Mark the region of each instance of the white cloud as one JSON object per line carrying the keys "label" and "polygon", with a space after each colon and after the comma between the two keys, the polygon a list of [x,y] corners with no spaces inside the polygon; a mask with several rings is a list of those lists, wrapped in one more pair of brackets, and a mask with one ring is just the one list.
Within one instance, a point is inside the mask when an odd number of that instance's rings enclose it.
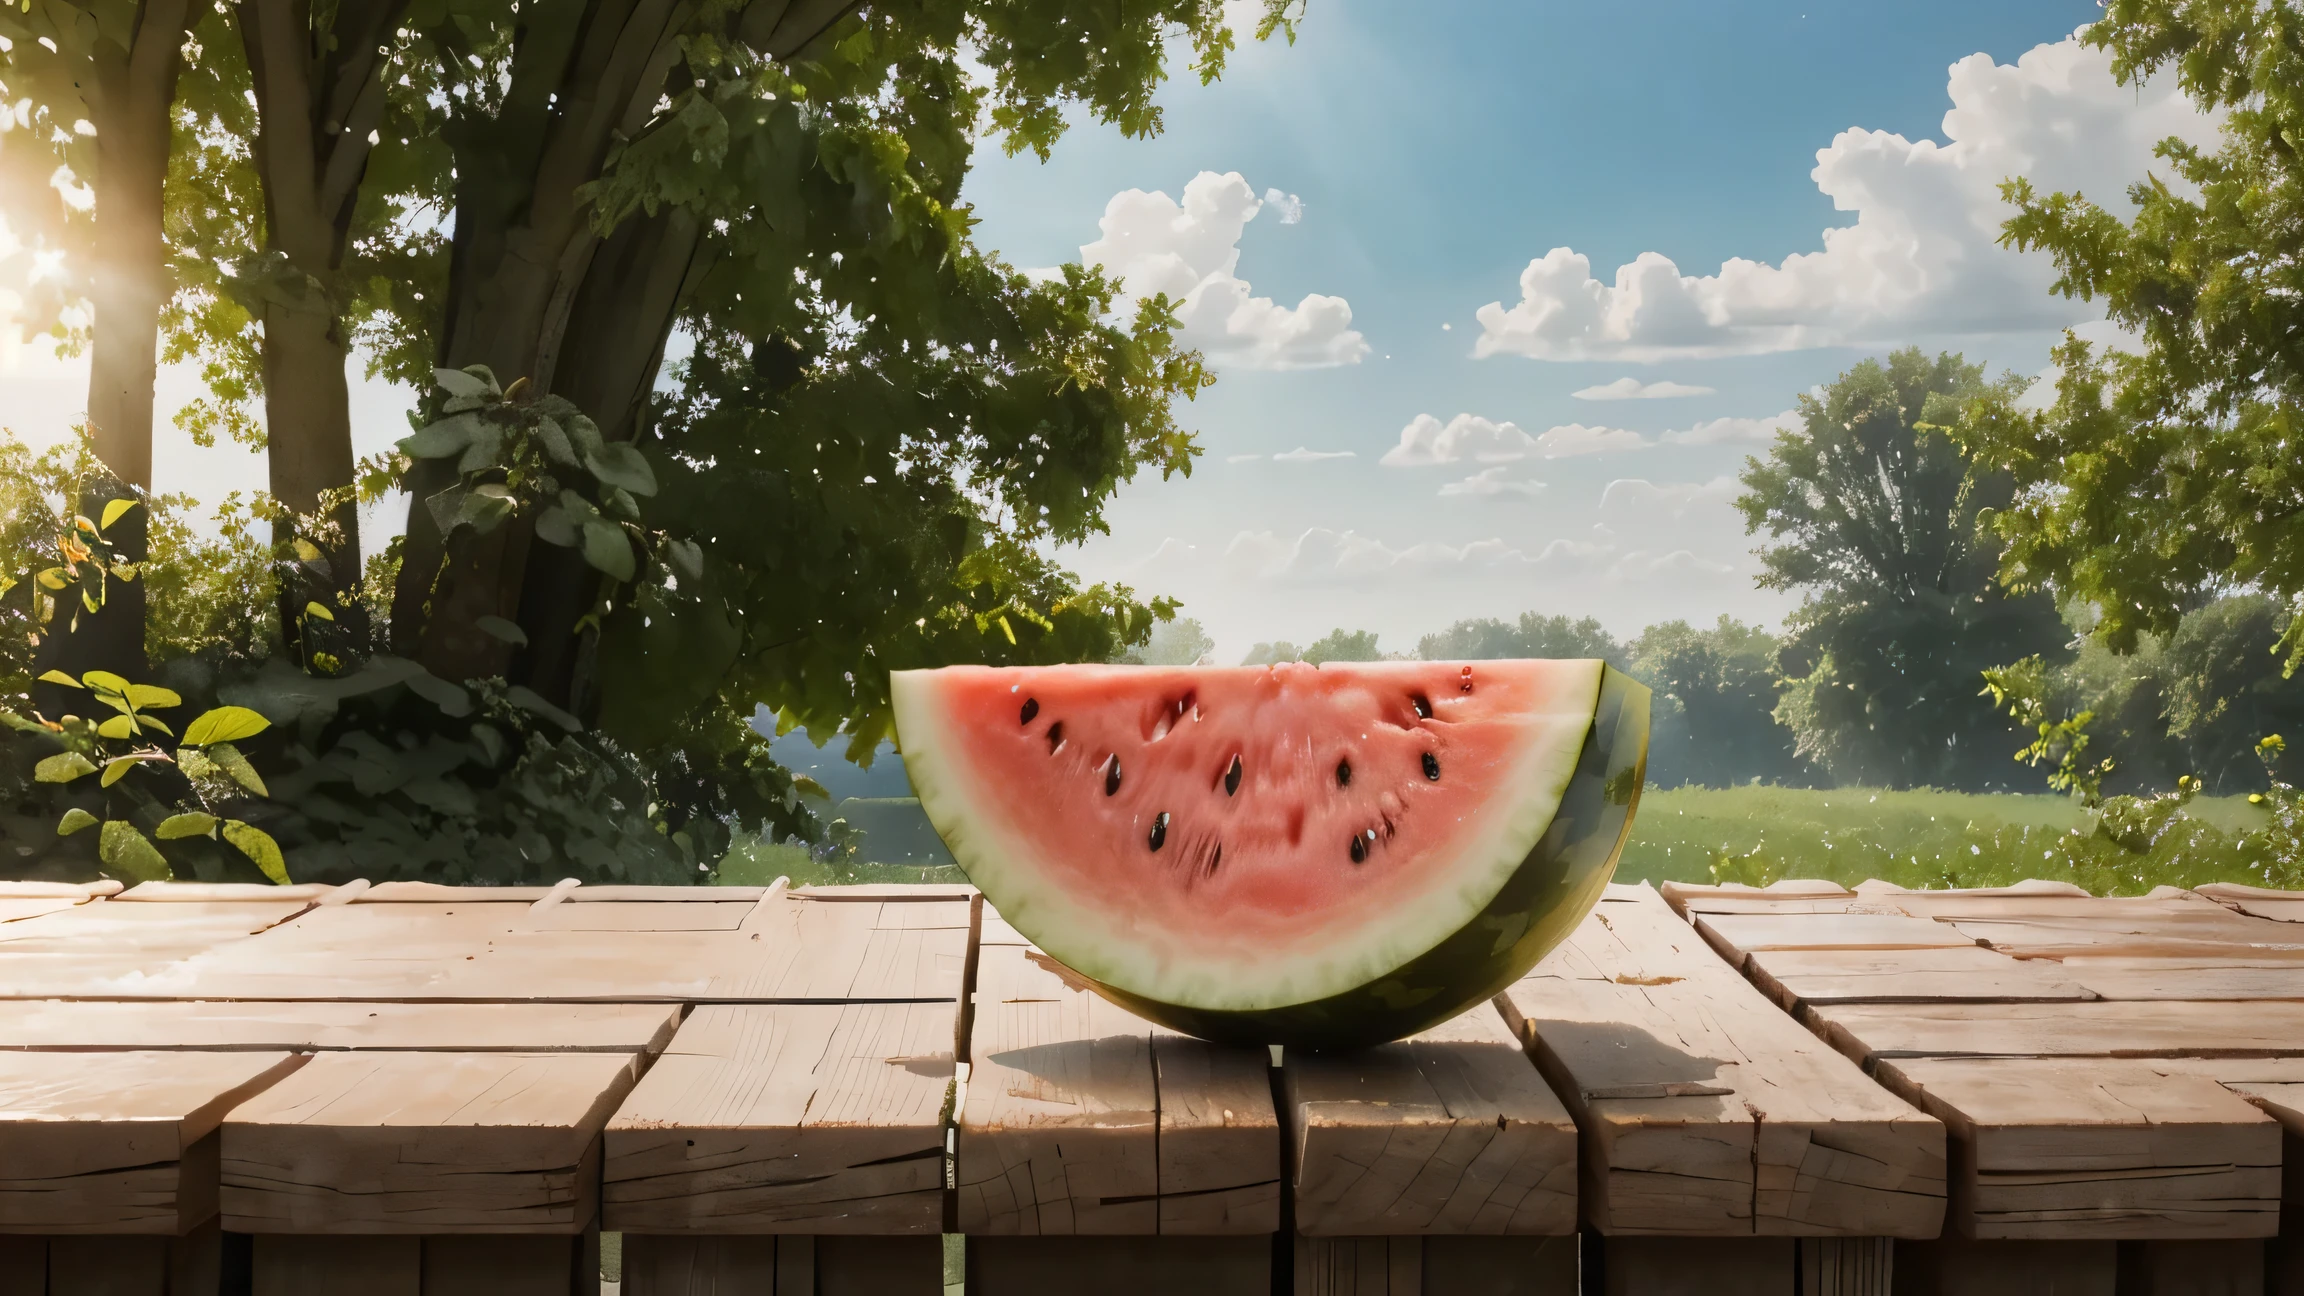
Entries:
{"label": "white cloud", "polygon": [[1660,438],[1664,443],[1689,445],[1736,444],[1766,445],[1772,443],[1779,429],[1799,428],[1801,421],[1797,409],[1788,409],[1776,415],[1763,418],[1723,417],[1699,423],[1685,430],[1667,431]]}
{"label": "white cloud", "polygon": [[1455,482],[1446,483],[1439,488],[1438,494],[1443,497],[1458,497],[1465,496],[1499,498],[1512,495],[1533,498],[1547,489],[1545,482],[1532,479],[1511,480],[1506,477],[1510,469],[1508,465],[1497,465]]}
{"label": "white cloud", "polygon": [[[1267,580],[1314,580],[1348,578],[1398,572],[1430,572],[1522,566],[1532,561],[1525,552],[1493,537],[1456,546],[1428,540],[1399,550],[1376,538],[1353,531],[1314,527],[1290,539],[1269,531],[1240,531],[1223,552],[1223,565],[1235,572]],[[1164,543],[1159,554],[1175,555],[1173,540]]]}
{"label": "white cloud", "polygon": [[2047,257],[1998,247],[2001,223],[2012,213],[1997,194],[2003,178],[2027,175],[2041,192],[2076,191],[2124,212],[2126,186],[2166,167],[2150,154],[2155,143],[2172,134],[2205,144],[2215,138],[2213,120],[2194,111],[2167,74],[2134,89],[2114,83],[2107,55],[2070,39],[2036,47],[2008,66],[1977,53],[1950,67],[1943,143],[1853,127],[1819,151],[1811,177],[1838,210],[1857,213],[1854,225],[1823,231],[1821,251],[1791,255],[1775,266],[1735,257],[1710,276],[1687,276],[1663,254],[1645,251],[1605,282],[1594,278],[1587,256],[1556,247],[1521,272],[1519,302],[1482,306],[1475,355],[1516,354],[1549,361],[1602,358],[1636,361],[1740,354],[1954,336],[2054,330],[2101,316],[2100,306],[2049,295],[2054,269]]}
{"label": "white cloud", "polygon": [[1247,368],[1296,369],[1359,363],[1371,350],[1363,335],[1351,327],[1352,307],[1341,297],[1309,293],[1293,308],[1252,294],[1250,283],[1237,274],[1241,232],[1265,205],[1240,174],[1201,172],[1185,186],[1181,204],[1164,192],[1124,191],[1111,198],[1100,221],[1101,238],[1080,248],[1082,264],[1103,266],[1122,283],[1125,300],[1115,304],[1124,316],[1138,299],[1162,292],[1177,303],[1183,344],[1202,350],[1213,361]]}
{"label": "white cloud", "polygon": [[1670,381],[1642,382],[1630,375],[1608,383],[1582,388],[1571,393],[1575,399],[1602,401],[1672,398],[1715,394],[1716,389],[1705,386],[1688,385]]}
{"label": "white cloud", "polygon": [[1634,526],[1651,525],[1660,519],[1678,521],[1695,514],[1726,514],[1726,507],[1741,493],[1741,485],[1734,476],[1721,475],[1706,482],[1657,485],[1645,479],[1619,479],[1611,481],[1602,492],[1598,510],[1603,524],[1618,523]]}
{"label": "white cloud", "polygon": [[1284,192],[1277,188],[1268,188],[1262,200],[1274,210],[1281,225],[1292,225],[1300,223],[1303,218],[1305,206],[1299,195]]}
{"label": "white cloud", "polygon": [[1728,574],[1735,570],[1730,565],[1699,558],[1687,549],[1680,549],[1659,555],[1638,551],[1627,553],[1612,566],[1611,575],[1617,579],[1642,580],[1666,577],[1711,577]]}
{"label": "white cloud", "polygon": [[1638,433],[1624,429],[1568,424],[1553,427],[1537,437],[1536,443],[1545,458],[1561,458],[1645,448],[1650,443]]}
{"label": "white cloud", "polygon": [[1461,412],[1444,425],[1434,415],[1420,414],[1402,429],[1398,443],[1379,460],[1383,467],[1412,467],[1465,462],[1506,463],[1533,457],[1540,453],[1537,441],[1514,423],[1495,421]]}
{"label": "white cloud", "polygon": [[1356,459],[1356,453],[1351,451],[1317,451],[1301,446],[1294,450],[1276,453],[1272,457],[1273,461],[1279,463],[1310,463],[1341,459]]}
{"label": "white cloud", "polygon": [[1240,464],[1262,460],[1265,456],[1259,453],[1249,453],[1247,454],[1236,454],[1227,456],[1225,462],[1229,464]]}

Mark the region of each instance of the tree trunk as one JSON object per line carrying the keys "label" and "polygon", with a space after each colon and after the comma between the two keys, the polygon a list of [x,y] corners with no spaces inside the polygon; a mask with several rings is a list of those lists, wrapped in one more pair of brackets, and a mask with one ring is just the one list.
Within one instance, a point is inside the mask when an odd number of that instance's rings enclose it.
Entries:
{"label": "tree trunk", "polygon": [[[345,368],[350,350],[339,312],[338,284],[373,132],[384,114],[386,61],[379,49],[394,33],[406,0],[342,0],[328,30],[314,30],[310,0],[242,0],[236,12],[260,119],[255,154],[265,198],[268,266],[263,307],[265,399],[270,491],[296,518],[282,524],[277,537],[285,546],[300,539],[319,552],[315,559],[300,547],[282,555],[282,633],[305,661],[341,643],[363,647],[364,619],[357,595],[362,572],[357,509],[350,496],[354,471]],[[331,611],[337,621],[308,620],[303,609],[316,601]]]}
{"label": "tree trunk", "polygon": [[[693,215],[676,208],[630,217],[603,240],[575,191],[599,175],[614,138],[643,130],[675,67],[693,0],[597,0],[562,24],[538,21],[524,32],[504,110],[492,121],[468,123],[458,139],[459,189],[441,363],[449,368],[486,363],[504,385],[527,376],[534,392],[563,394],[596,420],[609,439],[629,439],[642,424],[665,342],[690,283],[701,232]],[[586,715],[586,634],[575,629],[599,590],[597,577],[574,552],[528,541],[528,524],[512,523],[486,539],[444,538],[423,501],[455,482],[453,465],[428,459],[410,470],[407,539],[393,610],[394,647],[447,679],[507,675],[528,683],[549,699]],[[740,38],[773,57],[789,58],[845,15],[859,0],[753,0],[736,21]],[[516,619],[529,634],[521,654],[470,624],[481,613]]]}
{"label": "tree trunk", "polygon": [[[127,50],[99,39],[89,61],[93,82],[86,95],[96,132],[95,223],[89,294],[94,320],[87,412],[93,450],[109,474],[85,485],[77,506],[81,514],[100,521],[107,503],[149,492],[152,484],[152,429],[159,315],[172,292],[166,261],[162,200],[169,154],[172,109],[184,40],[196,14],[187,0],[144,0],[135,17]],[[81,613],[77,629],[70,629],[71,608],[63,607],[43,646],[43,668],[60,668],[75,675],[100,668],[137,681],[147,676],[145,585],[140,581],[109,581],[101,610]],[[122,560],[140,564],[149,557],[146,510],[132,509],[105,532]],[[42,698],[43,709],[53,710],[66,699]]]}

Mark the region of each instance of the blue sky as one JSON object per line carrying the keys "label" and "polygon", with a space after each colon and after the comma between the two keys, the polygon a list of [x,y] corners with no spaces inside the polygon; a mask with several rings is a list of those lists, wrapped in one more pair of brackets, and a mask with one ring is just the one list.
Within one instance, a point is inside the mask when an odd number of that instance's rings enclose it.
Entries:
{"label": "blue sky", "polygon": [[[1109,513],[1113,534],[1065,557],[1081,574],[1182,596],[1232,661],[1256,639],[1309,640],[1336,626],[1372,629],[1395,651],[1456,617],[1535,610],[1597,616],[1622,635],[1665,617],[1779,619],[1795,600],[1752,588],[1750,546],[1731,507],[1734,473],[1800,391],[1905,341],[1958,349],[1992,366],[2037,373],[2058,330],[2094,313],[2046,296],[2047,268],[1991,246],[1997,179],[2017,169],[2109,198],[2145,168],[2151,139],[2200,127],[2169,89],[2122,90],[2068,37],[2097,11],[2088,0],[1934,5],[1450,2],[1410,8],[1377,0],[1313,0],[1297,41],[1247,47],[1220,84],[1173,83],[1162,95],[1166,132],[1143,141],[1082,121],[1047,161],[986,156],[968,185],[983,240],[1021,267],[1132,254],[1127,240],[1099,242],[1099,218],[1115,195],[1135,188],[1181,199],[1196,175],[1238,172],[1248,193],[1300,199],[1296,223],[1271,202],[1246,222],[1230,274],[1283,315],[1308,293],[1344,299],[1367,353],[1353,362],[1288,368],[1187,327],[1218,364],[1220,383],[1184,412],[1207,452],[1190,482],[1137,482]],[[1542,324],[1544,292],[1515,329],[1523,269],[1555,247],[1573,248],[1602,285],[1643,253],[1663,254],[1687,277],[1714,276],[1731,257],[1777,266],[1862,217],[1861,241],[1750,291],[1696,282],[1681,295],[1727,320],[1718,328],[1633,325],[1614,338]],[[1420,414],[1437,430],[1466,413],[1451,463],[1386,468],[1381,461]],[[1571,393],[1623,380],[1712,389],[1699,395],[1606,402]],[[1136,243],[1160,241],[1162,211],[1134,218]],[[1494,301],[1505,318],[1487,330],[1476,313]],[[1662,438],[1722,418],[1711,436]],[[1646,294],[1659,318],[1673,293]]]}
{"label": "blue sky", "polygon": [[[1732,508],[1735,472],[1802,391],[1895,344],[1956,348],[1994,368],[2038,372],[2059,329],[2095,320],[2094,308],[2049,298],[2047,265],[1997,248],[1997,181],[2014,172],[2109,199],[2147,168],[2155,139],[2211,134],[2167,84],[2122,89],[2070,33],[2097,13],[2091,0],[1888,4],[1312,0],[1296,43],[1246,44],[1219,85],[1173,82],[1162,94],[1166,131],[1141,141],[1080,121],[1046,163],[985,150],[967,189],[983,240],[1021,268],[1047,268],[1089,252],[1138,291],[1166,290],[1186,300],[1186,338],[1211,356],[1221,381],[1181,413],[1207,450],[1190,481],[1133,483],[1108,510],[1112,534],[1060,556],[1085,577],[1182,597],[1232,661],[1259,639],[1309,640],[1335,627],[1375,630],[1393,651],[1457,618],[1536,611],[1596,616],[1622,636],[1663,618],[1781,620],[1797,599],[1753,588],[1752,542]],[[34,437],[68,426],[84,405],[85,367],[24,351],[0,357],[7,423]],[[198,451],[162,421],[155,484],[208,501],[263,481],[260,458],[234,447]],[[356,440],[366,454],[402,435],[412,394],[369,383],[355,397]],[[199,393],[194,374],[163,371],[163,413]],[[1593,400],[1594,389],[1646,387],[1684,395]],[[396,500],[368,519],[379,537],[400,524]]]}

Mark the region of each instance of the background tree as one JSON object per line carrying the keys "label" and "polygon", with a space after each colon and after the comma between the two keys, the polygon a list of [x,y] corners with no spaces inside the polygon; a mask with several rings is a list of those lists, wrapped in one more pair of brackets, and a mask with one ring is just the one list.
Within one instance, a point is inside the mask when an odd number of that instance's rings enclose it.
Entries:
{"label": "background tree", "polygon": [[1995,578],[1999,546],[1978,524],[1987,511],[2007,506],[2013,487],[2005,473],[1973,473],[1945,428],[1967,403],[2020,390],[2018,378],[1987,385],[1980,368],[1948,353],[1932,358],[1910,348],[1850,368],[1818,395],[1800,396],[1801,427],[1780,431],[1767,459],[1748,458],[1738,504],[1750,531],[1767,533],[1762,586],[1805,592],[1783,659],[1788,680],[1777,715],[1796,735],[1798,753],[1844,783],[1979,789],[2009,785],[2021,772],[2007,760],[2017,734],[2005,717],[1977,701],[1984,670],[2061,643],[2065,636],[2052,601],[2045,594],[2005,592]]}
{"label": "background tree", "polygon": [[1202,663],[1213,651],[1215,643],[1196,618],[1179,617],[1154,625],[1148,638],[1142,645],[1128,648],[1114,660],[1124,664],[1172,666],[1187,666]]}
{"label": "background tree", "polygon": [[1622,668],[1629,660],[1625,647],[1610,636],[1595,618],[1571,619],[1562,615],[1543,615],[1527,611],[1511,623],[1492,618],[1461,620],[1439,632],[1421,637],[1415,655],[1424,660],[1470,660],[1516,658],[1602,658]]}
{"label": "background tree", "polygon": [[1713,627],[1701,631],[1680,620],[1649,626],[1628,645],[1630,672],[1654,689],[1649,780],[1660,787],[1694,784],[1721,787],[1756,781],[1798,785],[1814,776],[1797,751],[1795,734],[1776,719],[1780,685],[1776,664],[1781,642],[1767,631],[1723,615]]}
{"label": "background tree", "polygon": [[[2082,193],[2041,194],[2020,178],[2003,188],[2015,208],[2002,242],[2053,257],[2063,295],[2099,300],[2136,343],[2101,349],[2069,335],[2057,353],[2056,399],[2048,409],[2021,408],[2006,391],[1973,405],[1957,431],[1973,455],[2014,478],[2018,493],[1993,522],[2006,547],[2000,573],[2014,589],[2050,588],[2093,609],[2094,633],[2120,652],[2140,649],[2151,635],[2170,636],[2215,595],[2245,588],[2271,596],[2275,613],[2254,631],[2276,637],[2292,668],[2304,653],[2304,623],[2293,616],[2304,593],[2304,466],[2295,449],[2304,409],[2304,228],[2294,217],[2304,205],[2304,58],[2294,6],[2233,4],[2215,0],[2113,0],[2081,39],[2112,54],[2114,74],[2127,84],[2170,70],[2197,108],[2222,115],[2222,146],[2211,152],[2170,138],[2157,148],[2167,174],[2141,177],[2127,192],[2137,211],[2125,220]],[[2212,711],[2187,702],[2187,716]]]}
{"label": "background tree", "polygon": [[1316,664],[1332,661],[1343,662],[1370,662],[1384,659],[1379,650],[1377,634],[1364,631],[1349,632],[1337,627],[1322,638],[1307,646],[1301,653],[1301,660]]}
{"label": "background tree", "polygon": [[1281,640],[1268,642],[1259,641],[1253,645],[1240,664],[1244,666],[1268,665],[1284,662],[1299,661],[1303,659],[1303,650],[1292,642]]}

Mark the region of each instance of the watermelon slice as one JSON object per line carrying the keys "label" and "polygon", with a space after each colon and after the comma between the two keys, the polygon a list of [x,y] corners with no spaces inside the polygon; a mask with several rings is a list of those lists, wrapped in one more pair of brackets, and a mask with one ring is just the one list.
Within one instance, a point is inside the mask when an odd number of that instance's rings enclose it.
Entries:
{"label": "watermelon slice", "polygon": [[1206,1039],[1319,1047],[1384,1042],[1444,1020],[1515,981],[1585,915],[1612,873],[1645,775],[1649,690],[1599,661],[1518,661],[1162,669],[1110,665],[895,672],[891,692],[906,767],[926,813],[964,869],[999,912],[1037,945],[1140,1015]]}

